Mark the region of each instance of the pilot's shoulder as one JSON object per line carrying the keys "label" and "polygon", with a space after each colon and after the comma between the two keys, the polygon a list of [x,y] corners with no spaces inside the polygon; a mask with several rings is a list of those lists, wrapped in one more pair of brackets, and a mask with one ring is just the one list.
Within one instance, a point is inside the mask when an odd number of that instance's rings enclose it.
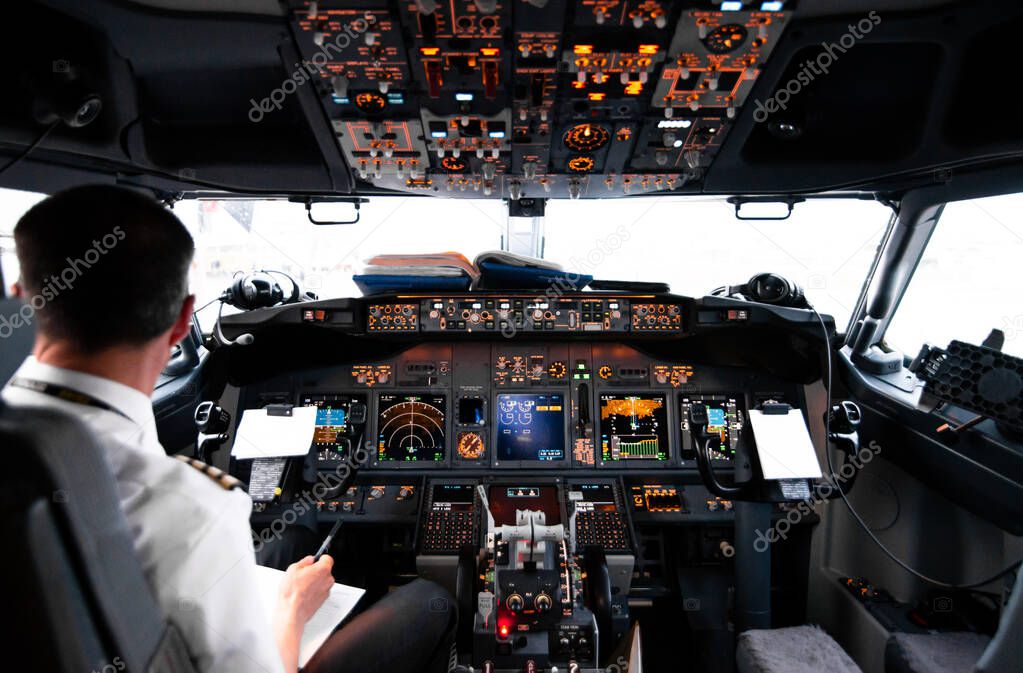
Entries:
{"label": "pilot's shoulder", "polygon": [[175,459],[201,473],[222,489],[227,491],[238,490],[244,490],[244,485],[241,481],[218,468],[193,458],[182,455],[175,455]]}
{"label": "pilot's shoulder", "polygon": [[[206,520],[220,519],[226,511],[235,513],[230,519],[247,518],[251,511],[251,501],[240,482],[217,468],[187,457],[173,456],[161,456],[155,460],[148,456],[139,465],[127,463],[121,467],[125,473],[132,475],[131,480],[140,483],[139,504],[153,505],[159,509],[161,519],[181,517],[192,520],[192,524]],[[140,459],[139,454],[131,454]]]}

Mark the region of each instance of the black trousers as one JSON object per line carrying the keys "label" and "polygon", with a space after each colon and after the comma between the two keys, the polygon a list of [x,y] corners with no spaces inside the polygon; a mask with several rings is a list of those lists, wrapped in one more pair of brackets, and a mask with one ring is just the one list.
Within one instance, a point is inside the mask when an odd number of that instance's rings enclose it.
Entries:
{"label": "black trousers", "polygon": [[[446,671],[457,619],[455,601],[445,589],[429,581],[418,579],[393,591],[363,611],[348,619],[336,630],[313,656],[302,670],[306,673],[441,673]],[[279,539],[271,539],[257,552],[257,563],[282,570],[304,556],[315,554],[320,542],[316,534],[306,526],[294,525],[285,530]]]}

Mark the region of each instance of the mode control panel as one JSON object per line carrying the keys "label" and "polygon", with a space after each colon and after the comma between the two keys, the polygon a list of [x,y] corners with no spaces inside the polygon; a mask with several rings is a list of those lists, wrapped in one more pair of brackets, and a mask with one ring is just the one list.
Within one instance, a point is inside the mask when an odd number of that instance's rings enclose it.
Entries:
{"label": "mode control panel", "polygon": [[576,333],[683,332],[685,327],[685,309],[681,303],[611,296],[567,297],[558,292],[539,293],[532,295],[492,295],[435,297],[413,301],[404,300],[369,304],[366,324],[368,332],[495,333],[508,337],[521,333],[571,332]]}
{"label": "mode control panel", "polygon": [[370,304],[368,308],[367,330],[371,332],[414,332],[418,330],[418,305],[411,303],[383,303],[381,304]]}
{"label": "mode control panel", "polygon": [[624,332],[628,330],[627,300],[600,298],[589,299],[551,298],[541,296],[437,298],[425,301],[421,307],[423,331],[465,331],[496,331],[506,336],[519,332]]}

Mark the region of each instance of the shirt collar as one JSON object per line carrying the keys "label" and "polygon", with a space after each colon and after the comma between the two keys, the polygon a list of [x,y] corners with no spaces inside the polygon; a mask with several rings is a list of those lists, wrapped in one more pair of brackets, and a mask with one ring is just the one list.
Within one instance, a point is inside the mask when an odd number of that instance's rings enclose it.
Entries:
{"label": "shirt collar", "polygon": [[116,409],[144,428],[155,423],[151,399],[138,390],[113,380],[74,370],[54,366],[39,362],[34,356],[29,356],[14,376],[46,383],[60,385],[92,396]]}

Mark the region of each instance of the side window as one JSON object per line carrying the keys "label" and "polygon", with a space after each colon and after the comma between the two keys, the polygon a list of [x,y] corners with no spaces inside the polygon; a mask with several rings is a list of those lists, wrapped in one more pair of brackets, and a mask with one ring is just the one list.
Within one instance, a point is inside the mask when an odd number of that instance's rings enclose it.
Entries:
{"label": "side window", "polygon": [[45,194],[7,189],[0,189],[0,263],[2,270],[4,287],[3,294],[8,294],[10,288],[18,278],[19,270],[13,237],[13,231],[18,221],[24,213],[46,196]]}
{"label": "side window", "polygon": [[1023,357],[1023,282],[1023,193],[950,203],[945,207],[922,259],[894,316],[885,337],[887,344],[913,357],[924,342],[943,348],[954,338],[979,345],[995,327],[1005,332],[1004,352],[1017,357]]}

